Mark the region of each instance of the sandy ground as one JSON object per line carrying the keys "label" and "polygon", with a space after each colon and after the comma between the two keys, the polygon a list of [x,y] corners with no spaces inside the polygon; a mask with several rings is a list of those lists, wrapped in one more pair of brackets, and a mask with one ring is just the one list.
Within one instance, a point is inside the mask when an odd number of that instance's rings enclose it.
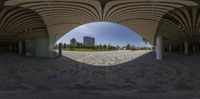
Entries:
{"label": "sandy ground", "polygon": [[72,59],[73,60],[83,63],[90,64],[90,65],[103,66],[107,66],[116,65],[128,62],[142,56],[143,55],[148,53],[152,51],[151,50],[145,51],[146,50],[142,51],[143,50],[136,51],[124,50],[121,50],[117,51],[111,51],[95,52],[85,52],[69,51],[63,51],[63,55],[67,57]]}
{"label": "sandy ground", "polygon": [[[91,65],[83,63],[78,62],[66,57],[49,59],[28,57],[7,53],[0,53],[0,99],[200,99],[200,56],[198,55],[165,54],[165,58],[163,61],[159,61],[155,60],[155,54],[152,52],[144,52],[137,57],[132,60],[123,63],[110,66],[103,66]],[[121,52],[122,56],[128,52]],[[127,54],[131,57],[134,56],[131,54]],[[110,55],[109,53],[104,55]]]}

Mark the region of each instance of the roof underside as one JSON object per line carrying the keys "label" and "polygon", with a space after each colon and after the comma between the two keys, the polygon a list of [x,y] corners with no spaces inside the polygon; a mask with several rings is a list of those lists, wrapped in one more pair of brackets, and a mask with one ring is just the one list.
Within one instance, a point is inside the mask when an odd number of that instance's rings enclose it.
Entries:
{"label": "roof underside", "polygon": [[[156,35],[161,35],[168,39],[172,40],[181,39],[183,42],[189,34],[189,36],[199,35],[199,22],[200,24],[199,7],[198,9],[199,4],[198,0],[1,0],[0,2],[1,8],[0,31],[0,42],[6,42],[12,39],[22,39],[45,35],[48,33],[51,38],[59,39],[61,37],[66,33],[72,29],[80,25],[87,23],[104,21],[108,22],[112,22],[124,25],[135,31],[140,35],[146,39],[152,44],[154,44],[154,40]],[[193,25],[195,25],[195,30],[193,29]],[[1,38],[5,38],[7,39],[1,39]]]}

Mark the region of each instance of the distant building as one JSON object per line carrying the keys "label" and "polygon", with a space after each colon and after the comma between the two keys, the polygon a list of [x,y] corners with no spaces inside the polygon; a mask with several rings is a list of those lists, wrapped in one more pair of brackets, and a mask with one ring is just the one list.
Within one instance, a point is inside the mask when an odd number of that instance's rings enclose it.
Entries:
{"label": "distant building", "polygon": [[75,38],[72,38],[70,41],[70,45],[77,45],[77,42]]}
{"label": "distant building", "polygon": [[83,38],[83,44],[86,46],[95,46],[95,38],[86,36]]}

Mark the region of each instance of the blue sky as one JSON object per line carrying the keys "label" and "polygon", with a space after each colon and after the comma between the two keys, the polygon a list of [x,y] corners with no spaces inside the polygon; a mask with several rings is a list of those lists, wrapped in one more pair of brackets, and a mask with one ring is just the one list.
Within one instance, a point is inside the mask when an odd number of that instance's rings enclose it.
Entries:
{"label": "blue sky", "polygon": [[137,46],[150,46],[148,45],[147,45],[143,42],[142,37],[140,37],[137,33],[130,29],[124,26],[118,24],[106,22],[93,22],[95,23],[90,23],[82,25],[74,29],[67,33],[60,39],[56,42],[59,43],[61,42],[69,44],[70,40],[70,39],[74,38],[79,42],[83,42],[83,37],[86,36],[94,37],[95,39],[95,43],[98,44],[107,44],[116,45],[123,46],[129,44]]}

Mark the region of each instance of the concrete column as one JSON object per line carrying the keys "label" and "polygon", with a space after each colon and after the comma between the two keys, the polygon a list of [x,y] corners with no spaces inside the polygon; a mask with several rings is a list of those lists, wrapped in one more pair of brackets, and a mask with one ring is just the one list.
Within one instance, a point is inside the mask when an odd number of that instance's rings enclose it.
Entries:
{"label": "concrete column", "polygon": [[169,48],[169,53],[173,52],[172,51],[172,47],[170,43]]}
{"label": "concrete column", "polygon": [[156,48],[157,48],[155,44],[154,49],[155,54],[156,52]]}
{"label": "concrete column", "polygon": [[59,43],[59,57],[62,57],[62,43]]}
{"label": "concrete column", "polygon": [[159,37],[156,37],[156,59],[158,60],[162,60],[163,58],[163,38],[161,36],[157,36]]}
{"label": "concrete column", "polygon": [[188,42],[185,42],[184,45],[184,54],[188,54]]}
{"label": "concrete column", "polygon": [[20,41],[18,45],[19,49],[18,47],[19,54],[22,54],[22,42]]}

